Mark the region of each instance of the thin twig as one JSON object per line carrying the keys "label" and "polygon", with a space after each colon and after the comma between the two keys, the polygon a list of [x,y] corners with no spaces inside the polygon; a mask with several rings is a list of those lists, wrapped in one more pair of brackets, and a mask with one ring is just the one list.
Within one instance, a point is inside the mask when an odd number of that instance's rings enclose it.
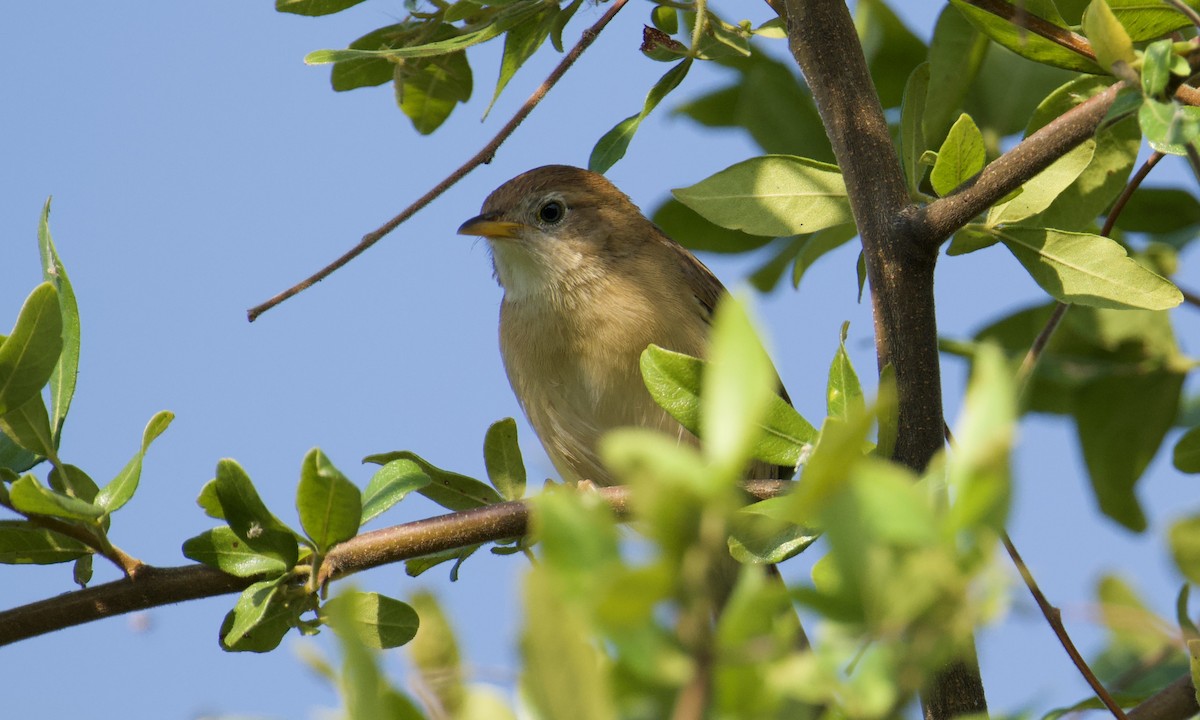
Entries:
{"label": "thin twig", "polygon": [[1162,152],[1154,151],[1131,177],[1121,194],[1117,198],[1108,214],[1104,225],[1100,233],[1103,237],[1110,237],[1112,230],[1132,195],[1140,186],[1149,173],[1165,156]]}
{"label": "thin twig", "polygon": [[[239,592],[261,578],[238,578],[202,564],[173,567],[142,565],[135,576],[66,593],[0,612],[0,646],[59,630],[126,613],[179,602]],[[514,501],[428,518],[362,534],[332,548],[322,566],[322,582],[393,562],[491,541],[521,536],[526,532],[530,506],[527,501]],[[792,483],[779,480],[752,480],[742,483],[746,492],[762,500],[782,494]],[[620,518],[626,513],[630,494],[627,487],[609,487],[596,490]]]}
{"label": "thin twig", "polygon": [[1183,288],[1179,288],[1183,296],[1184,302],[1200,308],[1200,295]]}
{"label": "thin twig", "polygon": [[1076,667],[1095,693],[1117,720],[1129,720],[1124,711],[1101,683],[1077,649],[1067,632],[1061,620],[1061,612],[1047,600],[1007,533],[1003,533],[1002,540],[1009,555],[1038,606],[1045,618]]}
{"label": "thin twig", "polygon": [[967,4],[1009,21],[1011,23],[1094,62],[1096,58],[1095,53],[1087,39],[1082,36],[1028,12],[1023,3],[1014,4],[1000,0],[965,0]]}
{"label": "thin twig", "polygon": [[583,31],[580,39],[515,114],[483,148],[424,195],[379,228],[364,235],[360,242],[340,257],[311,276],[264,302],[248,310],[248,321],[253,322],[264,312],[319,282],[358,256],[446,191],[478,166],[490,162],[497,150],[532,111],[579,57],[594,41],[600,32],[626,4],[629,0],[616,0],[613,4],[595,24]]}

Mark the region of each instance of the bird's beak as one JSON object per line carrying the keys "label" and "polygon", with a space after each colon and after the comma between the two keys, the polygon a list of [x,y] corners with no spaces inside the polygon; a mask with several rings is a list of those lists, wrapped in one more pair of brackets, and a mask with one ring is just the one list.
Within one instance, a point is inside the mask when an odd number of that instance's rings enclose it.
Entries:
{"label": "bird's beak", "polygon": [[479,236],[490,238],[514,239],[519,238],[524,227],[522,224],[513,222],[496,220],[494,214],[488,213],[473,218],[462,224],[458,229],[457,234]]}

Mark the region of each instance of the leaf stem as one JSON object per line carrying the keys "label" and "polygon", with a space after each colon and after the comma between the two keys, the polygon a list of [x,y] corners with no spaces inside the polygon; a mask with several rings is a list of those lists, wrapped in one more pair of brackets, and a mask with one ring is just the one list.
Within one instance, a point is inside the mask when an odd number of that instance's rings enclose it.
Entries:
{"label": "leaf stem", "polygon": [[334,261],[309,277],[247,311],[248,321],[253,322],[263,313],[319,282],[358,256],[434,200],[480,165],[490,162],[498,149],[542,100],[580,56],[594,41],[600,32],[626,4],[629,0],[616,0],[596,23],[583,31],[580,39],[508,122],[478,152],[422,196],[394,217],[375,230],[364,235],[360,242]]}

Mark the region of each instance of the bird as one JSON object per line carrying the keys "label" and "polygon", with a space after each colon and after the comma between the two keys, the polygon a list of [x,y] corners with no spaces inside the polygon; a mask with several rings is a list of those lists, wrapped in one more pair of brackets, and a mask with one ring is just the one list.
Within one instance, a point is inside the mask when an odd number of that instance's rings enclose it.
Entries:
{"label": "bird", "polygon": [[[569,483],[590,482],[603,487],[617,482],[598,456],[598,443],[604,432],[621,427],[653,428],[692,445],[699,440],[654,402],[641,377],[639,358],[649,344],[701,358],[706,356],[713,312],[727,289],[699,259],[655,225],[624,192],[599,173],[566,165],[548,165],[530,170],[502,184],[485,199],[480,214],[461,224],[458,234],[484,237],[491,249],[495,277],[503,290],[499,328],[500,349],[508,379],[522,409],[559,474]],[[794,469],[757,462],[746,473],[755,478],[789,478]]]}

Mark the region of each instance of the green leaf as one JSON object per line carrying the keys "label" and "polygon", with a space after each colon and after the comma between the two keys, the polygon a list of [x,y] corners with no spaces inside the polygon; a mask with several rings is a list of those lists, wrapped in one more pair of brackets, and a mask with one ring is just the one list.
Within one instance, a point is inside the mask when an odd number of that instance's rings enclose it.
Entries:
{"label": "green leaf", "polygon": [[60,467],[55,467],[50,470],[48,477],[48,484],[54,490],[82,500],[89,503],[94,503],[99,491],[97,485],[87,473],[74,465],[65,464]]}
{"label": "green leaf", "polygon": [[562,53],[564,49],[562,38],[562,34],[567,24],[573,17],[582,4],[582,0],[573,0],[569,5],[561,10],[556,16],[551,29],[550,37],[552,44],[556,51]]}
{"label": "green leaf", "polygon": [[848,320],[841,325],[839,345],[829,369],[827,387],[827,412],[829,416],[845,421],[852,417],[865,412],[865,403],[859,378],[853,368],[845,348],[845,343],[849,325]]}
{"label": "green leaf", "polygon": [[910,31],[883,0],[863,0],[855,4],[854,22],[873,81],[884,109],[900,106],[906,82],[916,67],[926,60],[927,50],[925,44]]}
{"label": "green leaf", "polygon": [[661,31],[671,35],[675,34],[678,30],[679,25],[678,20],[678,10],[672,7],[663,6],[659,5],[654,7],[651,12],[651,20],[654,26]]}
{"label": "green leaf", "polygon": [[22,513],[43,515],[70,520],[77,520],[87,522],[97,522],[105,513],[101,508],[85,501],[52,490],[42,485],[31,475],[25,475],[14,482],[9,491],[9,499],[15,509]]}
{"label": "green leaf", "polygon": [[1148,96],[1155,97],[1164,92],[1170,77],[1170,68],[1173,56],[1172,47],[1172,40],[1165,39],[1152,43],[1146,47],[1143,58],[1141,78],[1143,92]]}
{"label": "green leaf", "polygon": [[8,469],[18,473],[24,472],[43,460],[42,457],[25,449],[12,440],[0,425],[0,468]]}
{"label": "green leaf", "polygon": [[485,118],[513,75],[543,44],[557,21],[560,10],[557,4],[543,4],[538,14],[509,30],[506,35],[498,79],[492,100],[484,114]]}
{"label": "green leaf", "polygon": [[276,11],[309,16],[318,16],[336,13],[359,4],[362,0],[276,0]]}
{"label": "green leaf", "polygon": [[395,451],[387,453],[368,456],[365,462],[383,465],[396,460],[409,460],[417,464],[424,473],[430,477],[431,483],[417,490],[424,496],[443,507],[455,511],[465,510],[499,503],[505,501],[493,488],[473,478],[440,469],[410,451]]}
{"label": "green leaf", "polygon": [[416,577],[437,566],[447,562],[454,561],[449,574],[451,582],[457,582],[459,578],[459,570],[464,562],[480,548],[482,544],[476,544],[461,548],[457,548],[412,558],[405,561],[405,573],[410,577]]}
{"label": "green leaf", "polygon": [[965,182],[980,172],[986,163],[986,149],[981,132],[969,115],[962,114],[951,128],[945,140],[938,151],[937,159],[930,173],[930,181],[935,191],[942,196],[948,195]]}
{"label": "green leaf", "polygon": [[946,252],[948,256],[957,256],[988,248],[999,242],[999,238],[988,230],[986,226],[975,224],[969,224],[954,234]]}
{"label": "green leaf", "polygon": [[67,562],[91,553],[87,546],[77,540],[37,526],[27,521],[19,520],[0,520],[0,564],[38,564],[43,565]]}
{"label": "green leaf", "polygon": [[285,634],[299,620],[300,603],[290,603],[284,578],[255,583],[242,592],[234,608],[225,618],[220,633],[220,642],[223,649],[234,652],[269,652],[277,647]]}
{"label": "green leaf", "polygon": [[710,221],[720,226],[773,237],[809,233],[853,221],[841,173],[836,166],[792,156],[768,155],[737,163],[694,185],[672,191],[677,199]]}
{"label": "green leaf", "polygon": [[[702,360],[651,345],[641,355],[640,368],[647,387],[654,400],[694,435],[699,431],[700,394],[705,364]],[[761,460],[785,466],[796,466],[806,448],[816,437],[816,430],[781,397],[776,396],[770,402],[761,429],[763,433],[753,455]]]}
{"label": "green leaf", "polygon": [[472,73],[464,52],[455,52],[436,56],[400,59],[394,66],[394,84],[397,104],[420,134],[431,134],[446,120],[458,103],[469,100],[473,87]]}
{"label": "green leaf", "polygon": [[91,580],[93,575],[94,559],[95,555],[90,553],[84,555],[76,560],[73,566],[73,581],[82,588],[86,587]]}
{"label": "green leaf", "polygon": [[[1159,4],[1142,0],[1110,0],[1109,7],[1128,33],[1133,42],[1142,42],[1161,37],[1168,33],[1190,26],[1191,22],[1185,15],[1166,3]],[[1200,10],[1200,3],[1195,0],[1182,0],[1186,5],[1194,10]]]}
{"label": "green leaf", "polygon": [[[950,0],[953,6],[978,29],[1000,45],[1021,56],[1037,62],[1068,70],[1092,73],[1100,72],[1101,68],[1094,62],[1050,40],[1030,32],[1002,17],[994,14],[965,0]],[[1055,21],[1042,17],[1051,23]]]}
{"label": "green leaf", "polygon": [[[1091,163],[1068,188],[1061,192],[1049,208],[1038,216],[1035,224],[1071,231],[1086,231],[1094,227],[1097,216],[1105,213],[1125,186],[1138,154],[1142,135],[1133,116],[1103,125],[1094,136],[1096,147]],[[1059,87],[1040,104],[1030,119],[1025,132],[1028,136],[1075,106],[1107,88],[1112,78],[1078,78]]]}
{"label": "green leaf", "polygon": [[1111,376],[1087,384],[1077,392],[1073,413],[1090,478],[1101,509],[1107,515],[1131,530],[1143,531],[1147,524],[1134,492],[1136,484],[1160,445],[1174,418],[1183,379],[1181,374],[1155,373],[1127,377]]}
{"label": "green leaf", "polygon": [[1182,105],[1175,102],[1162,102],[1148,98],[1143,101],[1137,115],[1139,124],[1148,142],[1154,149],[1164,153],[1183,156],[1187,154],[1186,147],[1200,137],[1200,108]]}
{"label": "green leaf", "polygon": [[17,445],[26,450],[40,456],[54,458],[56,454],[53,431],[50,425],[50,420],[42,397],[36,394],[20,406],[0,415],[0,430]]}
{"label": "green leaf", "polygon": [[622,121],[601,137],[592,150],[588,165],[589,170],[601,173],[605,172],[624,156],[628,147],[642,120],[660,103],[663,98],[679,85],[690,69],[693,59],[689,56],[668,70],[651,89],[646,98],[641,112]]}
{"label": "green leaf", "polygon": [[432,594],[422,591],[412,595],[410,602],[421,620],[419,629],[408,647],[409,657],[419,676],[422,687],[427,688],[437,703],[449,717],[455,717],[463,702],[465,689],[458,645],[452,628],[445,614]]}
{"label": "green leaf", "polygon": [[335,614],[341,613],[343,618],[357,624],[360,636],[367,646],[377,649],[389,649],[404,645],[411,641],[418,631],[419,619],[416,611],[407,603],[373,592],[352,592],[343,593],[326,603],[322,610],[330,610]]}
{"label": "green leaf", "polygon": [[307,453],[303,461],[296,502],[302,528],[315,545],[318,552],[323,554],[333,546],[355,536],[359,529],[362,513],[362,499],[359,489],[340,472],[319,449],[314,448]]}
{"label": "green leaf", "polygon": [[153,416],[144,430],[141,447],[116,477],[100,490],[96,498],[96,503],[110,513],[125,505],[133,495],[139,483],[145,454],[154,440],[162,434],[174,419],[174,414],[168,411],[161,411]]}
{"label": "green leaf", "polygon": [[789,238],[780,238],[772,243],[765,260],[759,267],[751,272],[748,278],[749,283],[761,293],[770,293],[779,282],[789,265],[793,264],[798,254],[805,245],[807,236],[796,236]]}
{"label": "green leaf", "polygon": [[51,378],[63,347],[62,313],[57,291],[51,282],[42,282],[25,300],[12,331],[0,346],[0,415],[19,408],[39,393]]}
{"label": "green leaf", "polygon": [[62,347],[58,361],[50,376],[51,420],[56,445],[74,393],[78,371],[80,347],[80,322],[76,297],[64,266],[53,243],[48,224],[51,202],[49,197],[44,206],[38,229],[38,241],[44,279],[54,285],[58,293],[62,320]]}
{"label": "green leaf", "polygon": [[1191,429],[1180,438],[1176,444],[1173,453],[1173,463],[1177,470],[1187,473],[1200,473],[1200,426]]}
{"label": "green leaf", "polygon": [[397,60],[406,58],[429,57],[460,51],[495,38],[540,12],[543,4],[540,0],[525,0],[510,3],[492,19],[490,23],[476,30],[418,45],[375,50],[355,49],[333,50],[319,50],[309,53],[305,58],[305,63],[312,65],[334,63],[357,59],[380,58]]}
{"label": "green leaf", "polygon": [[517,429],[515,419],[506,418],[492,424],[486,433],[484,445],[485,466],[492,485],[508,500],[517,500],[524,496],[526,483],[526,473],[517,439]]}
{"label": "green leaf", "polygon": [[1021,186],[1021,191],[1014,199],[992,206],[987,217],[987,225],[1018,223],[1046,210],[1066,190],[1071,187],[1092,161],[1097,146],[1093,139],[1088,139],[1061,157],[1044,170]]}
{"label": "green leaf", "polygon": [[741,563],[765,564],[782,562],[801,553],[819,537],[817,532],[789,520],[790,503],[788,499],[780,497],[757,502],[739,510],[731,520],[728,544],[731,555]]}
{"label": "green leaf", "polygon": [[708,365],[701,379],[703,401],[700,408],[700,427],[704,454],[713,465],[728,472],[728,479],[733,480],[742,473],[761,432],[761,425],[777,383],[774,369],[753,327],[743,304],[727,295],[721,300],[714,314]]}
{"label": "green leaf", "polygon": [[917,67],[909,78],[905,88],[901,109],[900,134],[901,158],[908,184],[909,194],[918,198],[925,168],[920,159],[928,149],[923,121],[926,110],[926,102],[930,85],[930,67],[928,63],[923,63]]}
{"label": "green leaf", "polygon": [[401,459],[385,463],[373,476],[362,495],[362,524],[366,523],[399,502],[411,492],[427,486],[433,480],[422,470],[420,465],[411,460]]}
{"label": "green leaf", "polygon": [[1017,387],[1011,369],[998,345],[985,344],[977,351],[961,417],[954,432],[955,446],[948,456],[946,475],[954,497],[950,519],[955,530],[972,529],[982,524],[999,532],[1004,530],[1011,497],[1010,455],[1017,419]]}
{"label": "green leaf", "polygon": [[797,289],[804,274],[819,258],[852,240],[857,234],[857,230],[853,224],[846,224],[824,229],[811,234],[805,237],[799,250],[795,255],[792,277],[793,286]]}
{"label": "green leaf", "polygon": [[747,132],[765,153],[794,155],[826,162],[834,161],[833,153],[810,92],[791,65],[776,60],[756,50],[751,57],[722,59],[719,64],[737,72],[738,76],[733,83],[684,103],[673,111],[708,127],[741,127]]}
{"label": "green leaf", "polygon": [[1161,621],[1145,604],[1130,585],[1115,575],[1103,575],[1098,583],[1097,594],[1101,620],[1113,637],[1116,644],[1131,650],[1138,656],[1150,660],[1161,656],[1162,652],[1172,650],[1173,639],[1163,630]]}
{"label": "green leaf", "polygon": [[[332,87],[337,93],[363,87],[377,86],[393,81],[395,64],[384,57],[372,56],[363,58],[352,59],[334,63],[330,78]],[[412,39],[418,36],[425,27],[424,23],[405,22],[379,28],[368,33],[350,43],[349,49],[374,50],[389,49],[403,46]]]}
{"label": "green leaf", "polygon": [[1156,188],[1140,187],[1130,198],[1122,210],[1117,222],[1117,227],[1130,232],[1141,232],[1155,234],[1182,232],[1190,238],[1194,229],[1200,224],[1200,202],[1189,192],[1176,188]]}
{"label": "green leaf", "polygon": [[204,511],[207,516],[217,519],[224,519],[224,513],[217,495],[216,488],[217,481],[214,479],[207,482],[202,488],[200,493],[197,498],[197,503]]}
{"label": "green leaf", "polygon": [[657,225],[669,236],[690,250],[726,253],[740,253],[759,248],[771,242],[773,238],[749,234],[721,227],[710,222],[694,211],[673,198],[665,201],[652,215],[652,221]]}
{"label": "green leaf", "polygon": [[941,144],[951,124],[961,111],[967,96],[982,67],[989,43],[988,39],[974,28],[953,4],[947,4],[938,17],[929,50],[929,66],[928,93],[923,102],[922,125],[925,142]]}
{"label": "green leaf", "polygon": [[286,573],[292,568],[282,561],[277,554],[269,555],[259,554],[253,545],[242,540],[228,526],[221,526],[204,532],[183,542],[182,550],[185,557],[239,577],[251,577],[258,576],[277,577]]}
{"label": "green leaf", "polygon": [[1082,18],[1082,27],[1096,55],[1096,61],[1105,71],[1111,71],[1116,63],[1120,62],[1131,66],[1136,60],[1132,40],[1105,0],[1092,0]]}
{"label": "green leaf", "polygon": [[1060,301],[1097,307],[1118,308],[1169,309],[1182,303],[1182,295],[1175,286],[1131,259],[1120,244],[1098,235],[1067,232],[1043,228],[1008,226],[991,230],[1017,258],[1043,290]]}
{"label": "green leaf", "polygon": [[230,458],[218,461],[214,488],[224,516],[233,532],[257,552],[276,559],[288,568],[295,567],[299,554],[295,533],[275,517],[265,506],[248,476],[238,463]]}
{"label": "green leaf", "polygon": [[602,661],[591,640],[595,629],[576,603],[565,602],[556,591],[549,573],[536,569],[527,576],[524,592],[525,621],[521,641],[525,660],[520,683],[525,697],[540,717],[580,720],[615,720],[618,716],[613,704],[614,693],[610,690],[608,663]]}
{"label": "green leaf", "polygon": [[1200,514],[1178,520],[1172,524],[1168,533],[1168,539],[1173,559],[1180,572],[1193,584],[1200,584]]}

